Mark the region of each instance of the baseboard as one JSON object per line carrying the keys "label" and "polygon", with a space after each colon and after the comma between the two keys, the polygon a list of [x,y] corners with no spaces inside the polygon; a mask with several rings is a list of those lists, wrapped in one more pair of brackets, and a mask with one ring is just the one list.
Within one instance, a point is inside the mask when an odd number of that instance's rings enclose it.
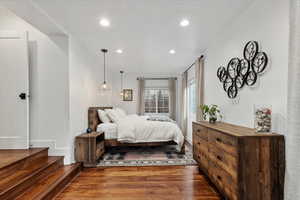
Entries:
{"label": "baseboard", "polygon": [[64,164],[66,165],[71,164],[71,151],[69,147],[57,147],[56,145],[56,141],[54,140],[30,140],[30,147],[49,147],[49,156],[64,156]]}
{"label": "baseboard", "polygon": [[17,137],[17,136],[15,137],[0,137],[0,149],[27,149],[29,148],[28,141],[25,139],[21,137]]}

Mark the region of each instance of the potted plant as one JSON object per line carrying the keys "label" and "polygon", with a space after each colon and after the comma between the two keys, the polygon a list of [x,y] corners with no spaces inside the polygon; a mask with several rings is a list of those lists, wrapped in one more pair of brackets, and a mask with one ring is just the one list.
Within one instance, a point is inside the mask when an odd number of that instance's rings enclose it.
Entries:
{"label": "potted plant", "polygon": [[209,118],[209,123],[215,123],[217,121],[218,117],[222,118],[222,114],[221,116],[220,111],[217,105],[204,105],[206,104],[202,105],[201,104],[200,108],[202,112],[204,120],[208,120],[206,119]]}

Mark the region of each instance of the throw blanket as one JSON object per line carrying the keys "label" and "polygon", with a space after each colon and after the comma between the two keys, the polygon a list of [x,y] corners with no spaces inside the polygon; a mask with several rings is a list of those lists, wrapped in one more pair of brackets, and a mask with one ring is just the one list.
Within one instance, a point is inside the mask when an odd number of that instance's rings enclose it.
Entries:
{"label": "throw blanket", "polygon": [[175,123],[175,121],[171,119],[167,116],[157,116],[153,115],[155,116],[150,116],[146,119],[152,121],[156,121],[169,122],[171,122]]}
{"label": "throw blanket", "polygon": [[151,121],[147,120],[147,118],[134,115],[129,115],[124,118],[119,119],[116,123],[118,127],[118,141],[122,142],[133,143],[154,142],[158,142],[173,141],[177,143],[177,150],[180,151],[184,142],[184,137],[180,129],[177,124],[171,122]]}

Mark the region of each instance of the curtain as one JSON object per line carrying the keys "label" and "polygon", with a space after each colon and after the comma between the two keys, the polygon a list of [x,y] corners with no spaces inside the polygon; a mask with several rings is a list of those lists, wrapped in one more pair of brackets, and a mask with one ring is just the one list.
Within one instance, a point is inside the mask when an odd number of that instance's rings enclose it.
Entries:
{"label": "curtain", "polygon": [[169,108],[170,117],[171,119],[176,120],[176,103],[177,105],[176,96],[176,78],[169,78],[168,82],[169,88],[170,106],[169,104],[170,110]]}
{"label": "curtain", "polygon": [[288,97],[287,122],[286,149],[286,158],[287,164],[286,168],[285,195],[285,200],[293,200],[300,199],[300,161],[299,157],[300,143],[300,101],[300,0],[290,0],[290,37],[289,54]]}
{"label": "curtain", "polygon": [[203,56],[199,58],[198,58],[195,63],[195,75],[196,93],[196,107],[197,105],[196,112],[196,120],[198,121],[203,120],[203,116],[201,111],[199,107],[204,104],[204,58]]}
{"label": "curtain", "polygon": [[145,92],[145,82],[144,78],[138,78],[138,99],[137,106],[138,114],[140,115],[144,115],[145,109],[144,90]]}
{"label": "curtain", "polygon": [[188,73],[186,72],[185,71],[182,75],[182,83],[181,100],[181,128],[184,136],[186,137],[187,133],[187,85]]}

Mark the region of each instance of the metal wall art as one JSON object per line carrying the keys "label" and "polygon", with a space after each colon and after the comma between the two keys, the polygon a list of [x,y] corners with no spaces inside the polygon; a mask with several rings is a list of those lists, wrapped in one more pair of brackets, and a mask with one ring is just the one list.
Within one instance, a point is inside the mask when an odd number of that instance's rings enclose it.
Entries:
{"label": "metal wall art", "polygon": [[268,58],[265,52],[260,52],[258,42],[254,41],[249,41],[244,48],[243,57],[242,59],[237,58],[233,58],[228,62],[227,68],[220,66],[217,71],[217,76],[223,85],[223,89],[227,94],[229,98],[233,99],[237,97],[238,90],[244,87],[244,85],[253,86],[256,82],[258,78],[258,75],[262,74],[266,68],[268,62]]}

